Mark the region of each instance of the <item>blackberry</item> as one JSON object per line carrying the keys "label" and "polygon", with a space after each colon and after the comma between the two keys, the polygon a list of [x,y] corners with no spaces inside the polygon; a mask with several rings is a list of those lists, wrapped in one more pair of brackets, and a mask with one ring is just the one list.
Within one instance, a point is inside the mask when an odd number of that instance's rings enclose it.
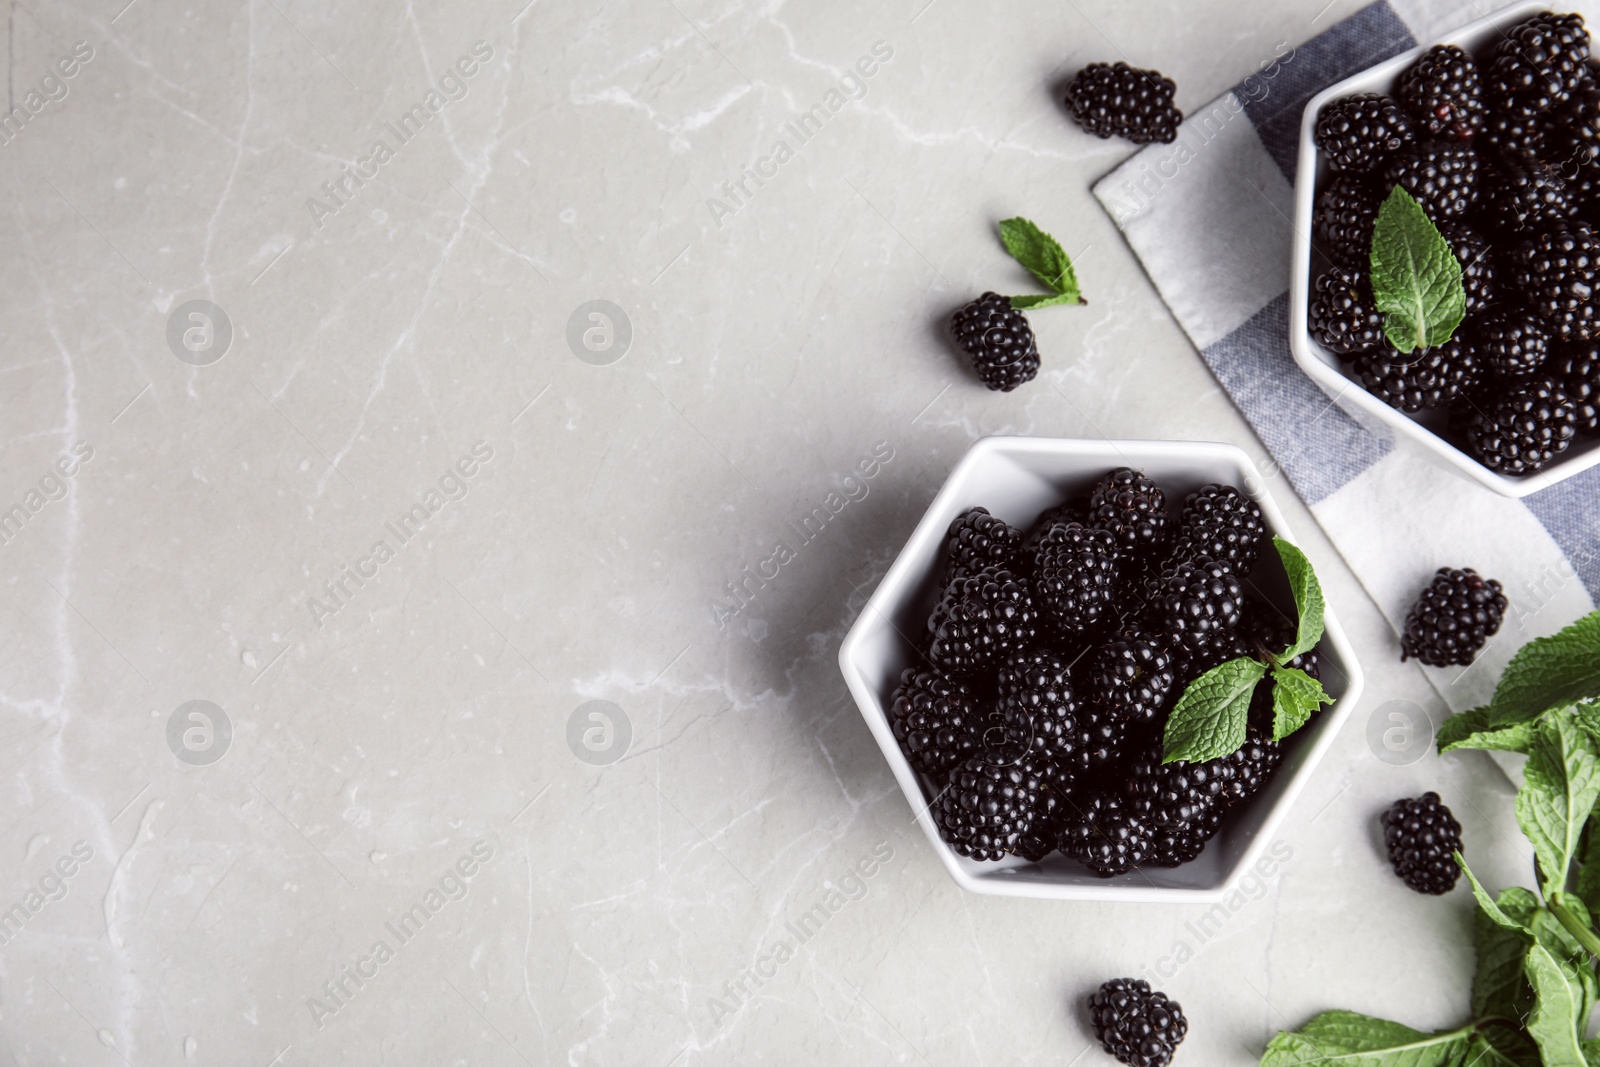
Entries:
{"label": "blackberry", "polygon": [[1600,86],[1590,81],[1574,92],[1570,101],[1561,111],[1557,122],[1553,123],[1550,133],[1551,146],[1550,157],[1561,166],[1562,173],[1570,175],[1600,160]]}
{"label": "blackberry", "polygon": [[1154,70],[1142,70],[1121,62],[1110,64],[1096,62],[1081,69],[1066,90],[1065,103],[1073,119],[1082,129],[1103,139],[1118,135],[1138,144],[1173,142],[1184,116],[1173,104],[1175,83]]}
{"label": "blackberry", "polygon": [[1284,755],[1281,743],[1273,740],[1257,727],[1252,726],[1242,747],[1221,760],[1228,768],[1222,789],[1225,803],[1230,807],[1248,800],[1262,789],[1281,763]]}
{"label": "blackberry", "polygon": [[1216,631],[1192,645],[1174,650],[1180,693],[1193,681],[1208,671],[1230,660],[1257,654],[1258,650],[1248,635],[1237,629],[1225,629]]}
{"label": "blackberry", "polygon": [[907,668],[891,698],[889,716],[893,732],[913,770],[940,778],[954,765],[972,754],[977,740],[973,733],[978,714],[973,695],[963,684],[936,670]]}
{"label": "blackberry", "polygon": [[1073,776],[1063,771],[1055,763],[1035,755],[1025,756],[1020,766],[1024,774],[1036,776],[1042,784],[1029,829],[1021,834],[1014,854],[1036,863],[1057,849],[1059,831],[1077,789]]}
{"label": "blackberry", "polygon": [[1013,568],[1020,557],[1022,537],[1020,532],[982,507],[972,507],[952,521],[947,534],[945,582],[972,575],[990,566]]}
{"label": "blackberry", "polygon": [[1470,665],[1489,637],[1498,632],[1509,604],[1498,581],[1484,579],[1472,569],[1440,568],[1409,613],[1401,640],[1402,660],[1415,658],[1430,666]]}
{"label": "blackberry", "polygon": [[1524,311],[1512,308],[1494,311],[1482,318],[1476,328],[1476,351],[1484,371],[1504,377],[1513,377],[1538,370],[1546,360],[1550,345],[1550,336],[1539,319]]}
{"label": "blackberry", "polygon": [[1308,309],[1308,328],[1315,339],[1325,348],[1338,355],[1351,356],[1381,348],[1385,345],[1382,315],[1375,309],[1366,271],[1356,267],[1336,267],[1319,276]]}
{"label": "blackberry", "polygon": [[1207,559],[1223,564],[1233,573],[1242,577],[1250,573],[1258,558],[1267,535],[1260,507],[1232,485],[1208,484],[1187,497],[1181,513],[1173,559],[1185,561]]}
{"label": "blackberry", "polygon": [[1145,727],[1156,725],[1177,694],[1173,658],[1162,638],[1138,632],[1133,632],[1110,640],[1092,654],[1089,663],[1090,691],[1115,720]]}
{"label": "blackberry", "polygon": [[1057,524],[1038,546],[1035,558],[1035,597],[1042,615],[1064,636],[1079,636],[1101,624],[1110,616],[1114,597],[1119,555],[1113,535],[1103,530],[1091,529],[1077,523]]}
{"label": "blackberry", "polygon": [[1600,284],[1600,241],[1583,223],[1542,233],[1516,250],[1514,257],[1516,282],[1531,309],[1542,318],[1554,337],[1562,341],[1589,340],[1600,336],[1600,300],[1596,300],[1596,289]]}
{"label": "blackberry", "polygon": [[1153,992],[1147,981],[1123,977],[1106,982],[1087,1000],[1095,1034],[1104,1051],[1130,1067],[1167,1067],[1177,1047],[1187,1034],[1188,1024],[1180,1005],[1160,992]]}
{"label": "blackberry", "polygon": [[1503,111],[1491,110],[1474,142],[1480,147],[1486,144],[1502,157],[1526,160],[1538,160],[1545,157],[1547,151],[1545,131],[1536,118],[1511,114]]}
{"label": "blackberry", "polygon": [[1339,99],[1326,106],[1318,116],[1314,132],[1315,142],[1335,170],[1359,173],[1372,172],[1378,163],[1415,139],[1411,121],[1396,101],[1380,94],[1365,93]]}
{"label": "blackberry", "polygon": [[1584,62],[1589,56],[1589,38],[1581,14],[1561,15],[1543,12],[1505,30],[1491,51],[1485,79],[1489,97],[1500,109],[1519,115],[1529,116],[1546,112],[1568,99],[1584,78]]}
{"label": "blackberry", "polygon": [[1521,237],[1573,217],[1577,206],[1556,168],[1534,160],[1502,159],[1483,169],[1481,199],[1485,214],[1497,232],[1509,239]]}
{"label": "blackberry", "polygon": [[1481,76],[1474,58],[1458,46],[1441,44],[1430,49],[1417,59],[1399,78],[1395,95],[1416,123],[1420,133],[1433,139],[1469,141],[1481,127],[1488,109],[1484,97]]}
{"label": "blackberry", "polygon": [[1057,525],[1073,522],[1088,525],[1088,508],[1086,499],[1075,499],[1050,508],[1039,517],[1024,538],[1022,548],[1023,558],[1031,563],[1036,556],[1037,548],[1044,538],[1050,534]]}
{"label": "blackberry", "polygon": [[1029,831],[1040,800],[1041,782],[1017,761],[1000,762],[976,755],[961,762],[950,774],[948,786],[938,799],[935,813],[942,837],[959,854],[980,861],[1000,860],[1016,850],[1023,835]]}
{"label": "blackberry", "polygon": [[1384,167],[1387,186],[1400,185],[1418,201],[1434,222],[1462,218],[1473,208],[1478,198],[1479,160],[1474,150],[1468,145],[1427,142],[1410,145],[1395,154]]}
{"label": "blackberry", "polygon": [[1198,763],[1182,761],[1163,763],[1162,743],[1156,739],[1128,766],[1129,777],[1124,798],[1145,825],[1153,829],[1175,828],[1202,823],[1206,814],[1223,798],[1223,789],[1227,775],[1221,760]]}
{"label": "blackberry", "polygon": [[1081,716],[1069,673],[1070,660],[1049,649],[1037,648],[1011,654],[998,673],[999,702],[1004,718],[1006,744],[1048,762],[1068,780],[1088,770],[1092,739]]}
{"label": "blackberry", "polygon": [[1488,240],[1476,230],[1460,222],[1446,222],[1438,227],[1451,247],[1462,269],[1467,315],[1471,316],[1493,304],[1497,296],[1495,261],[1491,254],[1492,247]]}
{"label": "blackberry", "polygon": [[928,624],[932,639],[928,652],[929,659],[950,671],[965,672],[986,667],[1004,654],[1027,646],[1036,634],[1037,612],[1026,582],[1005,568],[989,568],[975,575],[954,580],[947,587]]}
{"label": "blackberry", "polygon": [[1161,595],[1156,602],[1156,609],[1163,631],[1171,636],[1175,642],[1191,649],[1198,648],[1221,631],[1231,630],[1237,626],[1241,617],[1242,589],[1239,579],[1231,573],[1226,565],[1208,560],[1178,564],[1164,575]]}
{"label": "blackberry", "polygon": [[1373,232],[1382,197],[1366,176],[1357,174],[1340,174],[1318,196],[1313,217],[1313,228],[1319,242],[1334,262],[1359,266],[1366,263],[1370,254]]}
{"label": "blackberry", "polygon": [[1438,794],[1430,791],[1417,798],[1405,798],[1397,801],[1381,816],[1388,856],[1396,874],[1411,888],[1419,893],[1441,895],[1450,891],[1459,879],[1460,871],[1452,857],[1453,852],[1462,851],[1461,827],[1448,808],[1442,804]]}
{"label": "blackberry", "polygon": [[1090,798],[1087,803],[1069,808],[1058,836],[1058,848],[1066,855],[1085,865],[1098,877],[1109,878],[1124,874],[1145,862],[1149,858],[1150,838],[1147,829],[1120,797],[1110,794],[1100,794]]}
{"label": "blackberry", "polygon": [[1141,472],[1123,467],[1112,470],[1095,487],[1089,502],[1090,525],[1111,533],[1120,548],[1132,554],[1140,554],[1156,548],[1165,540],[1167,518],[1163,490]]}
{"label": "blackberry", "polygon": [[955,342],[968,356],[980,380],[991,390],[1008,392],[1036,377],[1040,367],[1040,360],[1032,330],[1022,313],[1012,308],[1008,299],[992,292],[987,293],[956,311],[950,321]]}
{"label": "blackberry", "polygon": [[1354,366],[1355,375],[1369,392],[1394,408],[1410,413],[1445,407],[1459,399],[1467,389],[1476,383],[1479,361],[1468,341],[1459,331],[1446,344],[1422,351],[1421,358],[1409,363],[1392,362],[1384,351],[1358,357]]}
{"label": "blackberry", "polygon": [[1548,367],[1573,405],[1577,432],[1581,434],[1594,434],[1600,431],[1600,344],[1591,342],[1569,347],[1560,351]]}
{"label": "blackberry", "polygon": [[1576,410],[1555,379],[1536,375],[1499,399],[1472,411],[1465,432],[1468,445],[1478,460],[1493,471],[1514,476],[1537,472],[1569,448],[1576,433]]}

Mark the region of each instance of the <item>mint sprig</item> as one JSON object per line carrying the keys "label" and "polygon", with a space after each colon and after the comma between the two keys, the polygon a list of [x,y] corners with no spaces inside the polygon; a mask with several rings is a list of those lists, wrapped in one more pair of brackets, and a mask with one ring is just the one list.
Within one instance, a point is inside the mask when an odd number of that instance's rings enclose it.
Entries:
{"label": "mint sprig", "polygon": [[1376,309],[1384,315],[1384,333],[1400,353],[1440,346],[1448,341],[1465,318],[1465,292],[1461,265],[1444,236],[1415,199],[1397,184],[1378,210],[1370,253],[1370,279]]}
{"label": "mint sprig", "polygon": [[1026,310],[1062,304],[1084,304],[1072,261],[1059,242],[1027,218],[1017,217],[1000,221],[999,229],[1002,242],[1009,253],[1042,283],[1050,292],[1045,295],[1029,295],[1009,297],[1013,309]]}
{"label": "mint sprig", "polygon": [[1192,681],[1169,714],[1164,735],[1163,762],[1206,762],[1236,752],[1246,741],[1249,709],[1258,683],[1269,677],[1272,685],[1273,740],[1281,740],[1302,727],[1322,706],[1334,703],[1319,681],[1287,663],[1317,645],[1324,633],[1324,603],[1319,581],[1309,560],[1295,545],[1275,536],[1273,540],[1286,572],[1296,606],[1297,622],[1294,642],[1280,654],[1265,649],[1263,658],[1245,656],[1224,662]]}

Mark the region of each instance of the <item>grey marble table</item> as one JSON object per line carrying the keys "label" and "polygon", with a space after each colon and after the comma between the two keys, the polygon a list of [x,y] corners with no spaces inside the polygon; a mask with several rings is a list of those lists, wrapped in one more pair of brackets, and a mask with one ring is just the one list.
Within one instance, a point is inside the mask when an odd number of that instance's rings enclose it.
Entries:
{"label": "grey marble table", "polygon": [[[1079,1001],[1107,976],[1154,974],[1194,1020],[1182,1064],[1251,1063],[1270,1034],[1328,1006],[1356,1007],[1433,1028],[1466,1011],[1471,901],[1410,894],[1380,861],[1373,815],[1396,796],[1439,787],[1461,817],[1480,872],[1497,884],[1521,877],[1504,778],[1478,757],[1386,766],[1365,743],[1366,711],[1391,698],[1438,704],[1302,505],[1277,488],[1364,660],[1369,694],[1272,845],[1280,864],[1224,922],[1200,908],[1054,904],[964,896],[933,857],[836,672],[837,642],[955,460],[985,433],[1223,440],[1263,454],[1087,190],[1132,148],[1079,134],[1050,90],[1084,62],[1125,54],[1176,78],[1183,107],[1205,102],[1268,56],[1355,10],[1357,0],[933,3],[368,3],[7,2],[6,95],[25,117],[0,129],[4,442],[0,694],[0,1064],[1099,1064]],[[1035,314],[1044,373],[1010,396],[982,390],[938,335],[948,312],[980,292],[1025,284],[992,235],[997,218],[1027,214],[1069,245],[1091,304]],[[783,540],[795,550],[746,604],[728,593]],[[845,900],[803,941],[789,924],[837,890]],[[834,491],[845,499],[803,545],[794,528]],[[791,126],[820,102],[828,122]]]}

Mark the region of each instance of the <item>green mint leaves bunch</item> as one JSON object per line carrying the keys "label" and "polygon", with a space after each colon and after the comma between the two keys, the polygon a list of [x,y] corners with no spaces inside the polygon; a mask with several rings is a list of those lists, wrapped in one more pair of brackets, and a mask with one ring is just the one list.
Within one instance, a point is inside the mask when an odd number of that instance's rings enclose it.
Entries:
{"label": "green mint leaves bunch", "polygon": [[1164,762],[1214,760],[1238,751],[1247,739],[1248,713],[1258,685],[1268,679],[1273,687],[1273,740],[1281,740],[1301,728],[1318,709],[1333,702],[1318,680],[1287,663],[1316,646],[1324,632],[1324,602],[1320,585],[1309,560],[1296,546],[1276,536],[1272,539],[1288,577],[1299,618],[1293,643],[1281,652],[1263,648],[1261,658],[1246,656],[1227,661],[1191,682],[1169,715],[1164,737]]}
{"label": "green mint leaves bunch", "polygon": [[1050,291],[1047,295],[1015,296],[1008,298],[1014,310],[1026,310],[1062,304],[1087,304],[1081,295],[1074,267],[1070,258],[1059,243],[1027,218],[1016,217],[999,222],[1000,236],[1006,250]]}
{"label": "green mint leaves bunch", "polygon": [[1524,783],[1515,798],[1514,816],[1535,854],[1537,888],[1510,886],[1493,897],[1476,879],[1459,853],[1454,857],[1468,877],[1477,906],[1474,935],[1477,964],[1472,990],[1471,1021],[1457,1028],[1426,1033],[1392,1022],[1342,1010],[1322,1013],[1295,1032],[1280,1033],[1270,1041],[1260,1067],[1592,1067],[1600,1063],[1600,1041],[1586,1038],[1590,1015],[1600,999],[1600,938],[1593,919],[1600,911],[1600,829],[1589,825],[1600,795],[1600,612],[1595,612],[1557,634],[1525,645],[1505,670],[1488,705],[1449,718],[1436,739],[1440,750],[1489,749],[1525,753]]}
{"label": "green mint leaves bunch", "polygon": [[1374,229],[1370,255],[1370,281],[1376,310],[1384,315],[1384,331],[1391,344],[1402,354],[1446,344],[1465,319],[1465,292],[1462,268],[1447,240],[1412,195],[1397,184],[1380,207]]}

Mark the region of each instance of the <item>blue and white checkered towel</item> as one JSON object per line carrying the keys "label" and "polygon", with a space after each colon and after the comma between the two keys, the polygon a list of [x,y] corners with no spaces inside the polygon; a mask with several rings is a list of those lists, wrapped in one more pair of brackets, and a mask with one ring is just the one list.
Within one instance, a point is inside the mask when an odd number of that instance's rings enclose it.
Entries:
{"label": "blue and white checkered towel", "polygon": [[1117,223],[1189,337],[1398,633],[1417,593],[1440,565],[1472,566],[1503,581],[1513,607],[1506,626],[1470,671],[1428,671],[1436,688],[1455,711],[1484,702],[1505,661],[1528,639],[1560,629],[1600,601],[1600,467],[1519,501],[1505,498],[1442,468],[1408,442],[1380,438],[1350,419],[1293,363],[1288,336],[1288,296],[1294,184],[1301,114],[1308,99],[1337,81],[1485,13],[1441,0],[1379,0],[1293,51],[1287,48],[1214,104],[1189,115],[1175,144],[1149,146],[1099,182],[1093,191]]}

